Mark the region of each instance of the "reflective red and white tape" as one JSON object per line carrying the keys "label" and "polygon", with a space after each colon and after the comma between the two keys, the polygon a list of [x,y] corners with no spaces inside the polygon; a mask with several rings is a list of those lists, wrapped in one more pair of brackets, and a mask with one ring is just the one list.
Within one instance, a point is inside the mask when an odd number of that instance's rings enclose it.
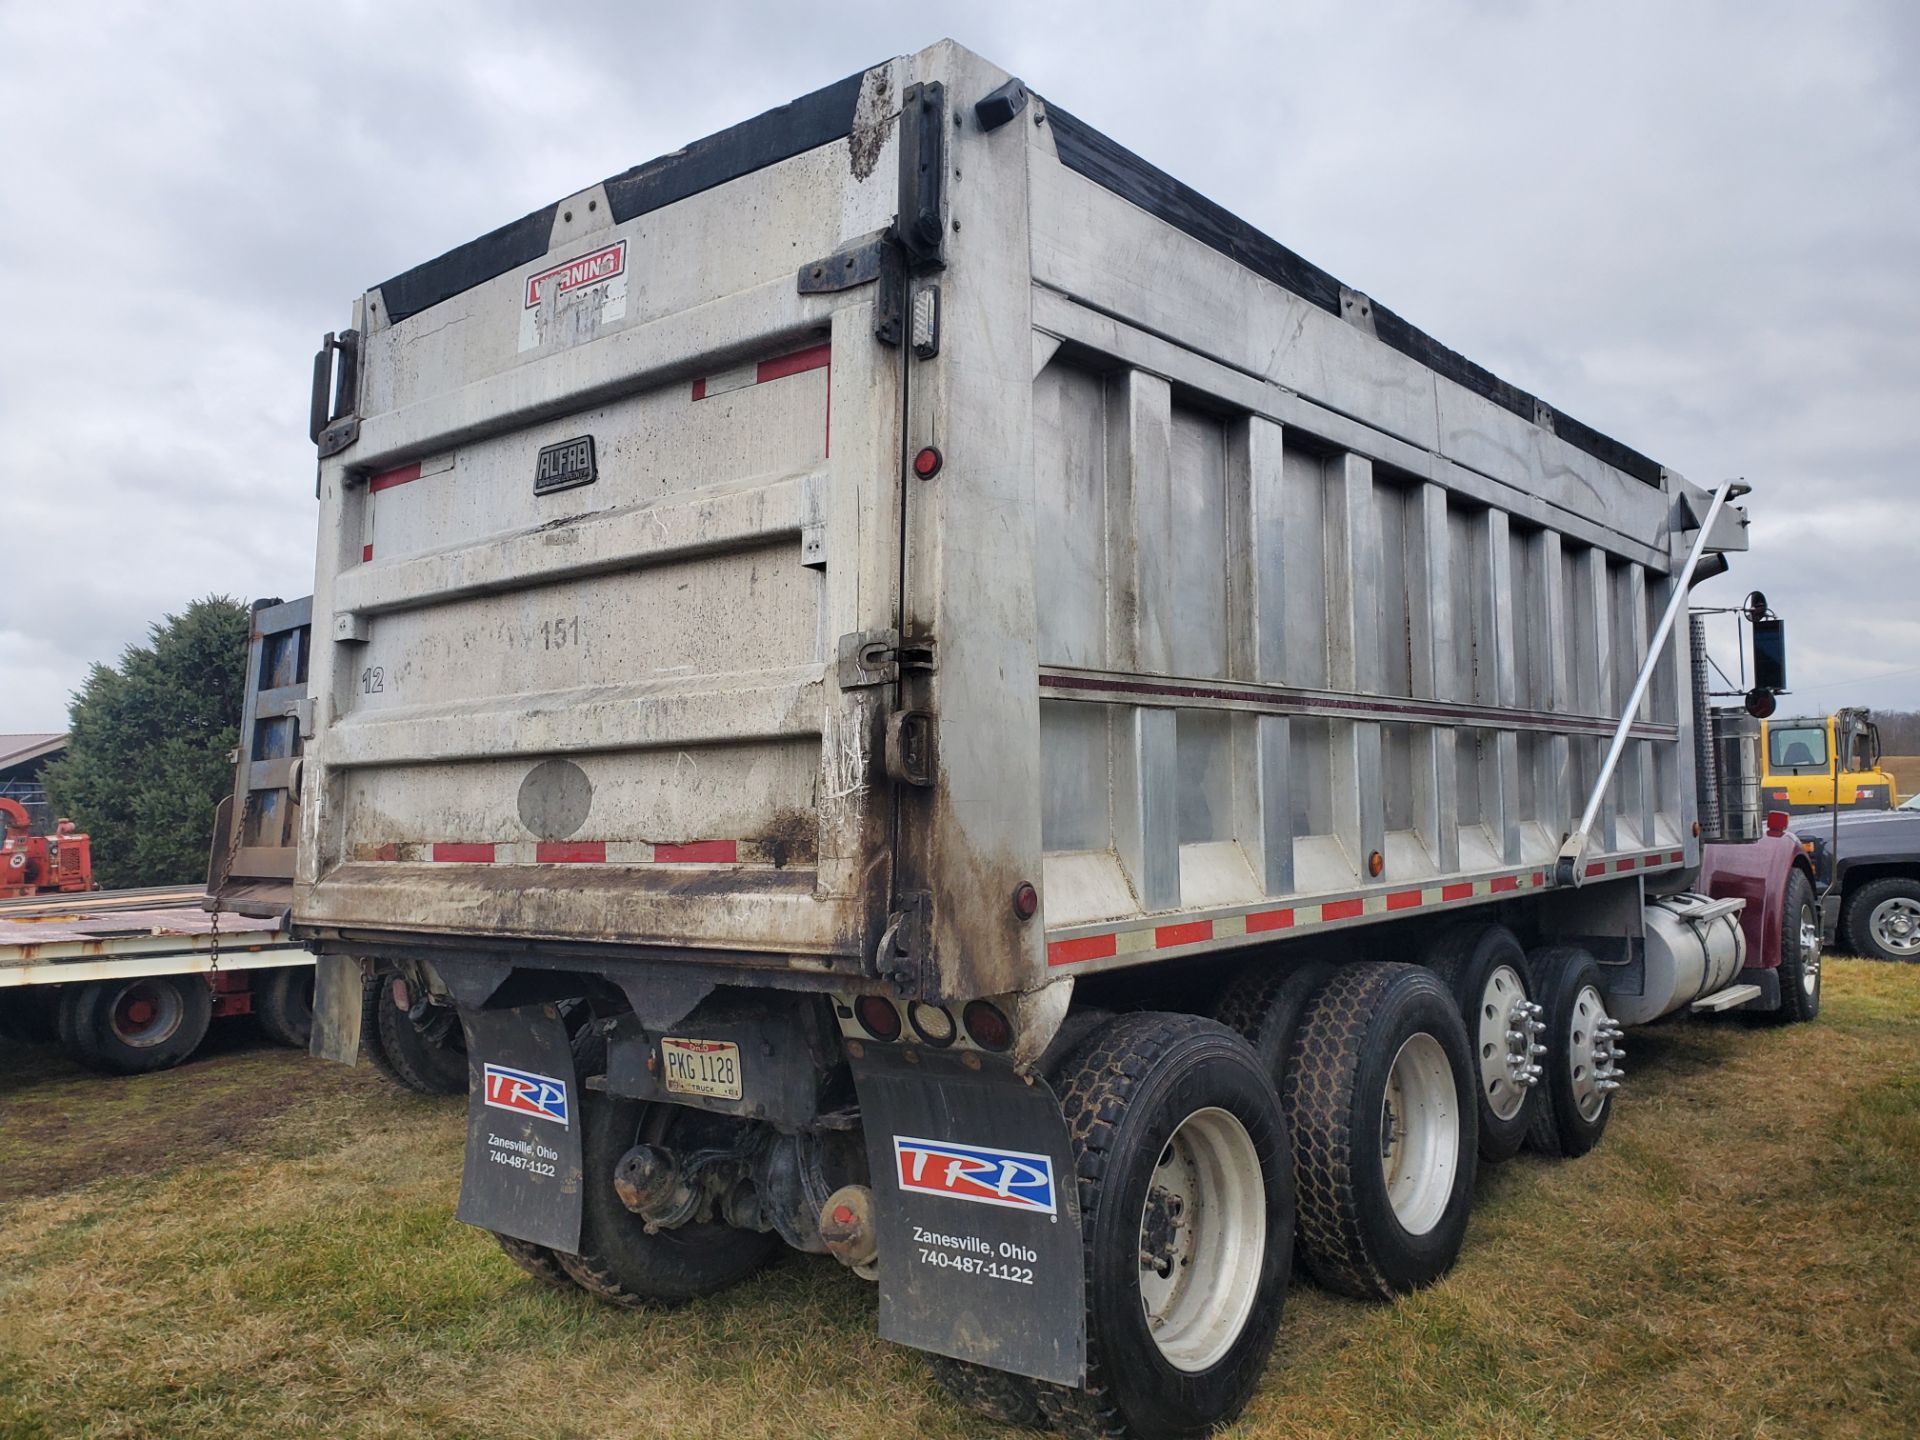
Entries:
{"label": "reflective red and white tape", "polygon": [[690,398],[696,402],[726,393],[828,366],[830,362],[831,344],[821,343],[805,349],[763,361],[751,362],[692,381]]}
{"label": "reflective red and white tape", "polygon": [[587,865],[668,864],[730,865],[744,863],[782,863],[755,841],[705,840],[675,843],[657,843],[641,841],[458,842],[389,843],[356,851],[355,859],[386,862],[464,864],[583,864]]}
{"label": "reflective red and white tape", "polygon": [[[1176,950],[1254,934],[1300,930],[1373,916],[1451,905],[1547,887],[1547,871],[1532,869],[1480,879],[1431,886],[1381,891],[1312,903],[1265,908],[1200,919],[1179,919],[1069,936],[1048,942],[1047,954],[1049,966],[1075,965],[1147,952]],[[1684,852],[1662,850],[1591,863],[1586,872],[1589,877],[1683,863]]]}

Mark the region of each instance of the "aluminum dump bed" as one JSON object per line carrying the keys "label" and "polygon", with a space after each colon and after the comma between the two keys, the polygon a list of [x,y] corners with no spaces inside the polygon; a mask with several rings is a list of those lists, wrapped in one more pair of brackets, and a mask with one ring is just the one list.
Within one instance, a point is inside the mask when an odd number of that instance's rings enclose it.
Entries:
{"label": "aluminum dump bed", "polygon": [[[1031,990],[1054,977],[1541,890],[1592,783],[1705,500],[1701,490],[1470,363],[950,42],[882,65],[563,200],[369,290],[317,366],[320,528],[295,919],[301,933],[356,953],[564,955],[692,962],[795,986],[885,974],[910,993],[949,996]],[[1602,806],[1583,873],[1612,875],[1698,864],[1685,640],[1658,672]],[[1710,548],[1744,549],[1744,516],[1729,506]]]}

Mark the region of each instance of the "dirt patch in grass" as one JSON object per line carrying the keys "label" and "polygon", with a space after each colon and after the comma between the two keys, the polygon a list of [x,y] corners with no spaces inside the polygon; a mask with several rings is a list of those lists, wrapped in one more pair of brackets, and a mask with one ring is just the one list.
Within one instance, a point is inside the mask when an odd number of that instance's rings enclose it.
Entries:
{"label": "dirt patch in grass", "polygon": [[[995,1433],[950,1406],[913,1355],[876,1338],[874,1291],[829,1261],[793,1256],[726,1295],[670,1313],[619,1313],[525,1279],[483,1235],[454,1223],[463,1112],[274,1051],[231,1056],[234,1086],[293,1093],[222,1148],[155,1177],[113,1177],[0,1205],[0,1434],[465,1436],[958,1437]],[[1230,1437],[1863,1437],[1913,1434],[1920,1401],[1920,968],[1832,961],[1821,1023],[1775,1030],[1734,1021],[1685,1021],[1633,1033],[1623,1102],[1600,1149],[1576,1162],[1521,1158],[1482,1174],[1465,1255],[1445,1282],[1390,1307],[1355,1304],[1297,1285],[1263,1386]],[[14,1105],[46,1085],[71,1086],[69,1142],[113,1104],[112,1082],[61,1077],[0,1088],[9,1136]]]}
{"label": "dirt patch in grass", "polygon": [[319,1065],[303,1054],[262,1044],[249,1022],[221,1022],[200,1055],[183,1067],[147,1077],[103,1077],[76,1065],[55,1048],[7,1047],[0,1060],[0,1204],[68,1191],[106,1177],[152,1175],[203,1162],[262,1133],[291,1106],[322,1104],[367,1085],[366,1076],[341,1067]]}

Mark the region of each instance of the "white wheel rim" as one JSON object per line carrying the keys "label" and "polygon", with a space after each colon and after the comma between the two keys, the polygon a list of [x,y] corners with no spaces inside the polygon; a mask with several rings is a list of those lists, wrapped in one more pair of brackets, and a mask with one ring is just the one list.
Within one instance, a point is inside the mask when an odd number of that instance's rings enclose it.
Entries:
{"label": "white wheel rim", "polygon": [[1211,1106],[1191,1113],[1174,1132],[1154,1168],[1140,1222],[1140,1292],[1149,1332],[1165,1360],[1180,1370],[1194,1374],[1216,1365],[1238,1339],[1253,1308],[1266,1244],[1266,1198],[1258,1151],[1238,1117]]}
{"label": "white wheel rim", "polygon": [[[1512,1120],[1520,1111],[1527,1094],[1526,1066],[1532,1058],[1528,1052],[1532,1031],[1528,1016],[1515,1008],[1526,1003],[1525,989],[1518,972],[1503,964],[1492,970],[1482,994],[1477,1023],[1478,1059],[1482,1091],[1492,1112],[1503,1121]],[[1517,1053],[1509,1034],[1517,1031],[1522,1036]]]}
{"label": "white wheel rim", "polygon": [[108,1024],[115,1037],[130,1048],[140,1049],[153,1048],[168,1041],[179,1029],[184,1017],[184,1005],[177,990],[165,981],[135,980],[116,993],[108,1010]]}
{"label": "white wheel rim", "polygon": [[1567,1052],[1569,1059],[1573,1095],[1578,1112],[1587,1123],[1595,1122],[1606,1105],[1609,1090],[1600,1083],[1613,1073],[1613,1048],[1609,1018],[1597,988],[1588,985],[1581,988],[1573,1005]]}
{"label": "white wheel rim", "polygon": [[1425,1234],[1439,1222],[1450,1200],[1459,1159],[1460,1117],[1453,1076],[1444,1048],[1434,1036],[1423,1031],[1406,1039],[1391,1064],[1381,1111],[1381,1164],[1388,1197],[1401,1226],[1410,1234]]}
{"label": "white wheel rim", "polygon": [[1813,906],[1808,904],[1801,907],[1799,921],[1799,950],[1802,962],[1802,984],[1805,994],[1810,997],[1817,994],[1822,956],[1820,927]]}
{"label": "white wheel rim", "polygon": [[1885,951],[1902,956],[1920,956],[1920,902],[1904,896],[1888,898],[1874,908],[1868,926],[1874,940]]}

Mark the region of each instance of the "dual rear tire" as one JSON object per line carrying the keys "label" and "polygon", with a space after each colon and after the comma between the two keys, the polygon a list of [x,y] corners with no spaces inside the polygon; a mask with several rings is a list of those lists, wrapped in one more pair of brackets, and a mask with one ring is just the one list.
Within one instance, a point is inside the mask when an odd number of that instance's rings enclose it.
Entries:
{"label": "dual rear tire", "polygon": [[456,1010],[450,1005],[434,1005],[423,998],[415,998],[397,970],[376,968],[363,980],[360,1049],[378,1071],[395,1084],[424,1095],[465,1095],[469,1078],[464,1031]]}
{"label": "dual rear tire", "polygon": [[1527,1138],[1534,1151],[1551,1157],[1574,1158],[1590,1152],[1603,1136],[1612,1112],[1612,1094],[1618,1083],[1618,1060],[1626,1053],[1618,1044],[1619,1030],[1607,1012],[1598,964],[1590,952],[1575,946],[1542,946],[1527,957],[1540,987],[1546,1049],[1542,1090]]}
{"label": "dual rear tire", "polygon": [[1474,1069],[1459,1009],[1439,978],[1421,967],[1402,963],[1343,966],[1319,989],[1303,1018],[1283,1081],[1284,1112],[1292,1137],[1303,1255],[1309,1271],[1324,1288],[1356,1298],[1386,1299],[1432,1284],[1452,1266],[1465,1236],[1478,1151],[1478,1114],[1472,1102]]}
{"label": "dual rear tire", "polygon": [[69,986],[62,990],[54,1006],[55,1039],[73,1060],[100,1073],[127,1075],[151,1073],[177,1066],[192,1054],[206,1037],[212,1016],[212,993],[203,975],[142,977]]}
{"label": "dual rear tire", "polygon": [[[1073,1436],[1200,1437],[1240,1412],[1264,1369],[1284,1308],[1294,1227],[1294,1198],[1286,1126],[1269,1070],[1245,1040],[1217,1022],[1185,1015],[1141,1012],[1103,1025],[1066,1060],[1055,1080],[1071,1143],[1084,1246],[1087,1361],[1085,1388],[1032,1384],[1039,1411],[1054,1425]],[[982,1414],[1023,1418],[1020,1383],[962,1375]],[[956,1386],[935,1366],[951,1394]]]}
{"label": "dual rear tire", "polygon": [[1504,1161],[1519,1151],[1533,1123],[1537,1085],[1544,1072],[1537,1059],[1544,1053],[1532,968],[1517,938],[1505,926],[1466,924],[1445,931],[1429,950],[1424,961],[1450,993],[1462,1015],[1474,1063],[1479,1157],[1490,1164]]}
{"label": "dual rear tire", "polygon": [[1434,1282],[1452,1265],[1464,1236],[1479,1148],[1472,1057],[1458,1005],[1439,977],[1416,965],[1307,966],[1232,986],[1216,1012],[1245,1032],[1182,1014],[1131,1014],[1109,1021],[1084,1040],[1053,1077],[1071,1139],[1085,1250],[1087,1381],[1080,1390],[1040,1383],[946,1358],[929,1359],[935,1378],[962,1406],[1003,1425],[1047,1422],[1074,1437],[1199,1437],[1238,1414],[1259,1379],[1282,1317],[1297,1221],[1306,1265],[1327,1289],[1362,1298],[1388,1298]]}

